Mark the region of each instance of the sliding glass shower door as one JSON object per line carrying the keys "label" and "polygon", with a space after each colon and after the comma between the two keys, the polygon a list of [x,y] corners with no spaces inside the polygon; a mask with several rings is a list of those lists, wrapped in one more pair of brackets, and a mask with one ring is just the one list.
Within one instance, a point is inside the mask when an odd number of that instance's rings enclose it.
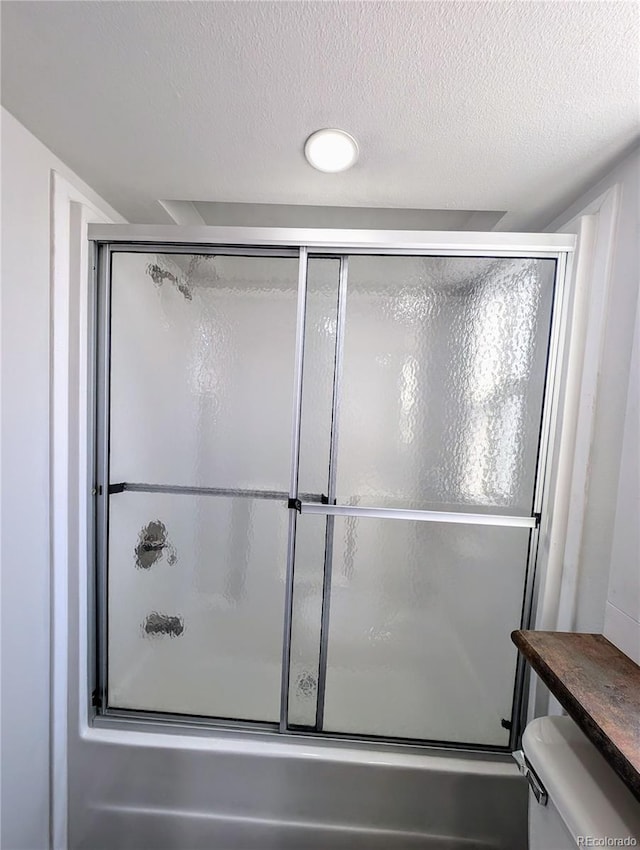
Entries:
{"label": "sliding glass shower door", "polygon": [[298,257],[116,252],[111,261],[110,325],[111,329],[108,564],[108,703],[109,707],[272,722],[279,720],[284,582],[287,556],[289,471],[290,467],[298,278]]}
{"label": "sliding glass shower door", "polygon": [[444,257],[357,256],[346,259],[340,294],[342,336],[336,363],[331,506],[303,504],[299,534],[306,524],[327,524],[316,729],[332,732],[495,745],[508,744],[516,661],[508,636],[520,624],[531,531],[535,524],[533,505],[547,361],[555,267],[553,260]]}
{"label": "sliding glass shower door", "polygon": [[539,459],[557,262],[548,257],[309,253],[304,248],[176,247],[121,245],[102,248],[99,422],[103,433],[97,473],[109,484],[98,498],[99,623],[101,711],[187,716],[267,724],[281,731],[506,747],[513,710],[516,657],[508,635],[522,623],[540,500]]}

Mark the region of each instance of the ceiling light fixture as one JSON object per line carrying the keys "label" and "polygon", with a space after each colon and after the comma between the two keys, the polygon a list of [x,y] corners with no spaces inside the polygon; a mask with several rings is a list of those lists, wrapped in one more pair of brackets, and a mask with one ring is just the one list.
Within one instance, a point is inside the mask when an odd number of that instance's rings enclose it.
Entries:
{"label": "ceiling light fixture", "polygon": [[311,166],[323,172],[332,173],[343,171],[349,168],[357,161],[359,153],[358,145],[355,139],[343,130],[335,129],[321,129],[310,135],[305,144],[304,150],[306,158]]}

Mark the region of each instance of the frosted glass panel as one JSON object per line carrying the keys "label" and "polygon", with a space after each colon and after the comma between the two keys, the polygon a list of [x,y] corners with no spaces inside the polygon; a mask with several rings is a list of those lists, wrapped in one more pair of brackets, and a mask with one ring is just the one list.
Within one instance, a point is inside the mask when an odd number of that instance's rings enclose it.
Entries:
{"label": "frosted glass panel", "polygon": [[517,653],[510,640],[510,632],[520,626],[529,530],[423,522],[336,517],[335,522],[324,730],[330,731],[493,745],[508,745],[508,734],[500,720],[510,718]]}
{"label": "frosted glass panel", "polygon": [[303,393],[302,399],[299,486],[300,492],[327,493],[335,355],[339,269],[339,261],[334,259],[310,258],[308,262],[305,328]]}
{"label": "frosted glass panel", "polygon": [[326,520],[324,516],[301,516],[298,520],[296,537],[293,608],[292,615],[289,700],[289,724],[314,727],[316,722],[318,672],[320,644]]}
{"label": "frosted glass panel", "polygon": [[115,253],[112,262],[111,403],[110,481],[236,488],[288,490],[290,470],[290,448],[298,266],[297,258]]}
{"label": "frosted glass panel", "polygon": [[288,514],[285,503],[268,500],[124,492],[110,498],[108,598],[109,673],[108,693],[110,707],[159,711],[276,722],[279,717],[281,663]]}
{"label": "frosted glass panel", "polygon": [[338,503],[377,506],[456,509],[497,509],[502,513],[531,513],[538,448],[555,267],[554,260],[445,257],[357,257],[350,257],[337,476]]}

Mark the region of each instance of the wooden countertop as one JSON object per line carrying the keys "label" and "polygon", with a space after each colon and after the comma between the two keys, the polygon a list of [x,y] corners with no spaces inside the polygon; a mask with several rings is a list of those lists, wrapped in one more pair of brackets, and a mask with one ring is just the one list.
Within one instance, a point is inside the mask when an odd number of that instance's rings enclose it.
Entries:
{"label": "wooden countertop", "polygon": [[640,801],[640,667],[600,634],[591,634],[516,630],[511,636],[514,643],[552,693]]}

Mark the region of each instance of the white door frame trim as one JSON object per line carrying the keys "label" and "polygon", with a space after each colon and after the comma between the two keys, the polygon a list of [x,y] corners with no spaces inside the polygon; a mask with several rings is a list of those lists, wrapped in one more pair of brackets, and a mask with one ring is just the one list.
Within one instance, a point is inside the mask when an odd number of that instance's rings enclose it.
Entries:
{"label": "white door frame trim", "polygon": [[[539,590],[535,629],[573,631],[575,623],[585,512],[587,502],[598,388],[606,330],[621,187],[616,183],[560,228],[560,232],[577,234],[578,242],[571,286],[570,320],[564,332],[568,335],[564,363],[562,413],[558,418],[556,448],[552,464],[554,472],[549,497],[552,504],[547,514],[553,521],[548,528],[542,529],[539,566],[543,579]],[[534,716],[561,712],[556,700],[549,701],[548,691],[535,682],[532,689],[529,715]]]}
{"label": "white door frame trim", "polygon": [[[80,588],[71,586],[70,577],[77,574],[70,567],[79,563],[80,552],[87,550],[86,523],[78,521],[87,498],[85,483],[88,445],[86,397],[88,358],[88,252],[87,229],[89,223],[125,222],[114,209],[96,199],[91,199],[57,171],[52,170],[50,180],[51,248],[50,313],[51,319],[50,424],[50,597],[51,615],[50,638],[50,846],[55,850],[67,850],[68,777],[67,773],[69,716],[70,652],[69,631],[71,602],[87,599]],[[84,571],[80,569],[77,573],[82,582]]]}

